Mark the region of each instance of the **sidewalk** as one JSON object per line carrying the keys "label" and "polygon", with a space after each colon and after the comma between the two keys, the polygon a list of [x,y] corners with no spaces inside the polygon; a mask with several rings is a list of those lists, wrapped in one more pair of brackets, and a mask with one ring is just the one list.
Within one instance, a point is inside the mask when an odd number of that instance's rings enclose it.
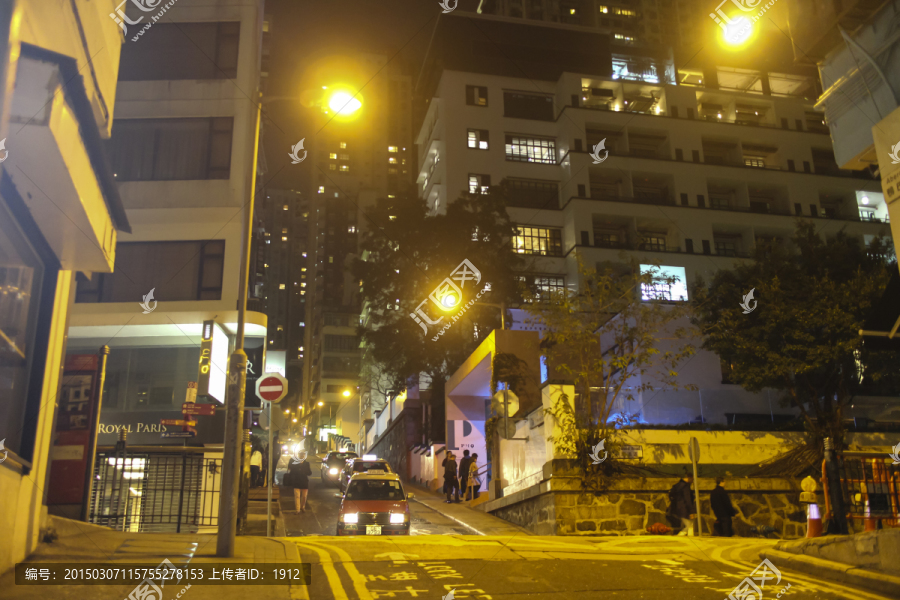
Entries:
{"label": "sidewalk", "polygon": [[[49,525],[58,537],[49,543],[43,543],[27,558],[27,562],[102,563],[112,566],[124,563],[138,563],[149,566],[156,566],[166,558],[176,565],[207,563],[262,563],[301,562],[297,546],[289,541],[251,536],[237,536],[234,558],[223,559],[216,556],[216,535],[207,534],[134,533],[114,531],[108,528],[62,518],[49,516]],[[86,590],[92,590],[82,585],[51,587],[15,585],[14,569],[0,575],[0,588],[4,599],[54,598],[63,600],[84,598]],[[288,598],[287,586],[225,586],[192,586],[190,598],[198,600],[221,600],[225,589],[229,595],[237,588],[251,590],[255,598]],[[135,585],[121,585],[123,599]],[[105,588],[92,588],[107,594],[116,585]]]}
{"label": "sidewalk", "polygon": [[774,548],[760,553],[761,558],[768,558],[775,564],[785,564],[796,570],[841,583],[858,586],[889,595],[900,599],[900,577],[892,574],[897,572],[895,562],[900,550],[900,529],[887,529],[877,531],[851,535],[822,537],[779,542]]}
{"label": "sidewalk", "polygon": [[468,506],[464,503],[455,504],[448,504],[445,497],[416,484],[407,484],[406,486],[414,495],[413,502],[418,502],[467,528],[476,535],[495,536],[532,535],[530,531],[504,520]]}

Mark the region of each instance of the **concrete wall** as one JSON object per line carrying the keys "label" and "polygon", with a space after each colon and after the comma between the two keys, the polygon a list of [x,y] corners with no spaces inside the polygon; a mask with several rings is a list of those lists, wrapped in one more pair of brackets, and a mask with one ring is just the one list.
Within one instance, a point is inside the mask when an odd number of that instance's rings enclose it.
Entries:
{"label": "concrete wall", "polygon": [[366,454],[374,454],[387,460],[391,466],[400,476],[404,482],[409,481],[412,475],[410,468],[409,449],[421,441],[421,419],[422,410],[420,406],[413,406],[407,405],[404,411],[397,416],[389,425],[382,435],[366,450]]}

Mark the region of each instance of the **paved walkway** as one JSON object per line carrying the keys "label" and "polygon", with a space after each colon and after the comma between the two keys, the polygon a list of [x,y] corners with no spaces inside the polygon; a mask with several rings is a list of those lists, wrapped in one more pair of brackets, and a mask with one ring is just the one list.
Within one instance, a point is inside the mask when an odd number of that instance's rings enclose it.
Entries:
{"label": "paved walkway", "polygon": [[413,502],[418,502],[437,512],[461,525],[476,535],[493,536],[528,536],[532,534],[527,530],[502,519],[470,507],[463,503],[446,503],[446,497],[414,484],[406,484],[407,489],[415,495]]}

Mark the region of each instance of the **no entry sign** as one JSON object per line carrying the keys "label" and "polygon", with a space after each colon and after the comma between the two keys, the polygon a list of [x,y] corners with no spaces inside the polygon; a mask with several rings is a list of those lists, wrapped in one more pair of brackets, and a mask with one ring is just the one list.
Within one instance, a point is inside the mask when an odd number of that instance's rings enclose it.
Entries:
{"label": "no entry sign", "polygon": [[257,395],[263,400],[278,404],[286,395],[288,390],[287,380],[278,373],[267,373],[258,379],[256,386]]}

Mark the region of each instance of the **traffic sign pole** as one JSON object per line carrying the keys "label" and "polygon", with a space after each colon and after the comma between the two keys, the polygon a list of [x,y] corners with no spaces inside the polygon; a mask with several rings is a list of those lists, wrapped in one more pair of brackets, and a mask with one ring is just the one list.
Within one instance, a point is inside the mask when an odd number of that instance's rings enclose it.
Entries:
{"label": "traffic sign pole", "polygon": [[272,508],[272,497],[274,482],[273,455],[273,442],[274,416],[273,403],[269,402],[269,409],[268,456],[267,482],[268,486],[267,511],[267,537],[272,537],[273,533]]}

